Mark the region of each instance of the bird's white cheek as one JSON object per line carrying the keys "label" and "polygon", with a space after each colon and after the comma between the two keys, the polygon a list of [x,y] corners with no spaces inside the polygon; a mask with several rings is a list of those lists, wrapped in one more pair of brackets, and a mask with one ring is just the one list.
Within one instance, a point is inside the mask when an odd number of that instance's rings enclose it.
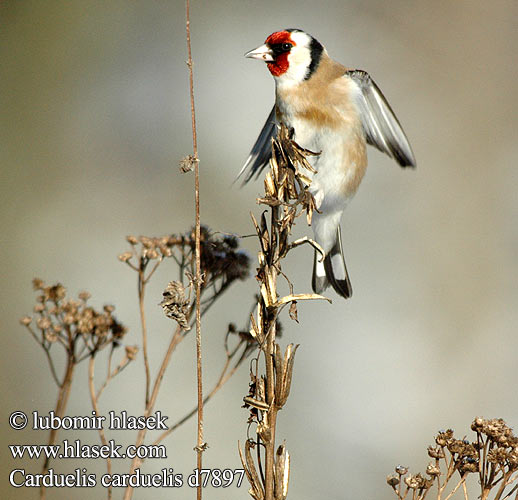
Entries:
{"label": "bird's white cheek", "polygon": [[295,86],[304,81],[311,61],[310,53],[306,48],[297,48],[292,50],[288,57],[288,64],[289,62],[288,70],[283,74],[275,78],[277,86],[281,88],[287,88]]}

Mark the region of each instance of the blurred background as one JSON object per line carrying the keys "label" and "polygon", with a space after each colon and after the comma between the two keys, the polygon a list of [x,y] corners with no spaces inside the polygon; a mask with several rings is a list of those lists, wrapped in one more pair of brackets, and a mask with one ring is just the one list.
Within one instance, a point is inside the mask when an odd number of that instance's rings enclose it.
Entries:
{"label": "blurred background", "polygon": [[[232,184],[272,105],[275,86],[264,64],[243,58],[243,53],[261,44],[269,33],[289,26],[304,29],[323,42],[332,57],[348,66],[369,71],[397,113],[414,148],[419,168],[405,172],[387,157],[371,149],[368,172],[342,223],[345,251],[354,289],[353,300],[343,301],[330,291],[333,302],[299,304],[299,326],[285,317],[282,344],[299,343],[291,396],[278,421],[278,440],[285,439],[293,461],[289,498],[391,498],[385,478],[399,462],[422,471],[428,462],[426,449],[438,429],[453,427],[462,438],[475,416],[501,417],[518,426],[518,400],[516,396],[518,300],[518,168],[518,75],[516,56],[518,37],[518,4],[513,1],[425,2],[366,0],[321,2],[230,1],[192,2],[191,16],[201,180],[202,221],[216,231],[252,234],[250,212],[261,213],[254,200],[262,190],[262,181],[240,188]],[[115,304],[117,317],[131,328],[125,342],[140,345],[136,276],[115,257],[127,249],[126,234],[155,236],[188,230],[193,220],[193,175],[178,172],[178,159],[192,152],[190,122],[184,4],[180,1],[4,1],[0,3],[1,249],[2,256],[1,321],[4,346],[0,353],[2,389],[1,445],[3,471],[21,467],[39,473],[41,463],[14,461],[7,453],[7,444],[44,443],[48,436],[40,431],[12,431],[6,421],[13,410],[49,412],[55,405],[55,389],[42,351],[17,320],[35,305],[30,279],[37,276],[49,283],[62,282],[73,295],[88,289],[94,305]],[[246,439],[246,410],[240,408],[249,384],[247,363],[205,408],[205,439],[210,447],[204,455],[206,467],[240,468],[236,441]],[[224,361],[223,338],[230,320],[243,327],[256,289],[253,274],[247,282],[235,284],[203,320],[204,385],[211,386]],[[180,345],[168,370],[157,407],[174,422],[195,404],[195,349],[193,336]],[[152,282],[146,304],[149,315],[152,365],[155,371],[170,337],[171,325],[157,306],[168,280],[176,278],[173,262],[164,264]],[[100,408],[140,415],[143,407],[143,367],[141,355],[104,394]],[[195,420],[191,421],[167,440],[168,460],[146,462],[142,471],[154,474],[167,466],[186,476],[195,466]],[[286,269],[299,292],[310,291],[312,250],[303,247],[292,253]],[[80,365],[66,414],[87,415],[90,411],[85,366]],[[192,498],[195,492],[186,487],[175,490],[137,490],[134,499]],[[101,462],[61,462],[53,464],[57,472],[67,473],[80,466],[100,475],[106,466]],[[207,499],[247,498],[247,482],[240,488],[206,490]],[[0,496],[11,499],[37,498],[37,491],[9,488],[5,471]],[[92,498],[92,490],[50,490],[48,499]],[[97,434],[64,433],[59,437],[98,443]],[[242,240],[255,265],[256,240]],[[111,433],[111,440],[132,442],[132,436]],[[302,218],[297,223],[297,236],[309,233]],[[115,464],[115,471],[127,471],[127,464]]]}

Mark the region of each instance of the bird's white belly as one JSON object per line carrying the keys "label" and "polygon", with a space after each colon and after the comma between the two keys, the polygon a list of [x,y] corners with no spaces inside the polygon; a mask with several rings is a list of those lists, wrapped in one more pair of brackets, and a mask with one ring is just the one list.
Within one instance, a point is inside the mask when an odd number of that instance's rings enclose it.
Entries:
{"label": "bird's white belly", "polygon": [[294,140],[302,147],[316,153],[321,153],[317,156],[307,158],[315,169],[316,173],[306,172],[307,176],[312,179],[309,191],[314,195],[318,210],[329,213],[336,211],[343,211],[349,199],[347,194],[348,173],[354,170],[354,165],[348,165],[347,149],[344,145],[345,141],[352,140],[347,136],[352,133],[342,129],[338,131],[325,128],[316,129],[299,120],[295,120],[291,125],[295,129]]}

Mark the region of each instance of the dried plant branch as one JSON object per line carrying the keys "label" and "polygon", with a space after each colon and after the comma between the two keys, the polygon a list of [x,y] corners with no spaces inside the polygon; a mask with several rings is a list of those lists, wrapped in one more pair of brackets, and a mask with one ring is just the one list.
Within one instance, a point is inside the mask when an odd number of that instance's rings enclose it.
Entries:
{"label": "dried plant branch", "polygon": [[[260,246],[257,279],[261,285],[257,308],[257,318],[250,317],[250,334],[256,341],[262,355],[265,373],[259,377],[257,362],[255,373],[251,371],[250,393],[244,399],[245,405],[250,411],[248,423],[256,423],[256,441],[248,439],[245,444],[245,453],[240,452],[241,459],[251,486],[250,493],[255,500],[284,500],[287,496],[290,471],[290,458],[285,443],[276,448],[277,414],[287,401],[290,391],[295,354],[298,346],[289,344],[283,354],[276,340],[279,314],[286,305],[290,305],[290,318],[297,321],[297,301],[317,299],[330,300],[316,294],[294,293],[293,285],[281,268],[281,262],[291,250],[304,243],[309,243],[321,251],[315,243],[306,238],[290,243],[289,238],[295,219],[305,212],[309,224],[315,207],[314,199],[308,191],[309,181],[303,170],[314,170],[306,158],[316,154],[299,147],[291,138],[292,134],[282,123],[277,136],[272,142],[272,157],[270,161],[270,170],[264,178],[265,194],[257,202],[269,206],[270,217],[268,222],[264,211],[259,221],[252,215]],[[279,297],[277,283],[279,274],[286,279],[290,291],[288,295]],[[250,450],[255,447],[257,456],[254,461]],[[260,449],[264,449],[264,459]]]}
{"label": "dried plant branch", "polygon": [[[54,411],[55,415],[60,418],[64,416],[70,394],[76,363],[73,355],[68,357],[63,381],[59,387],[58,395]],[[57,428],[52,428],[49,433],[48,445],[51,446],[55,444],[57,440],[58,430]],[[50,459],[47,455],[42,468],[42,474],[46,474],[49,469],[50,463]],[[40,499],[46,499],[46,489],[43,485],[40,489]]]}
{"label": "dried plant branch", "polygon": [[[101,414],[99,410],[98,403],[98,396],[96,396],[94,380],[95,360],[95,352],[90,357],[89,363],[88,374],[88,380],[89,390],[92,406],[98,416]],[[107,446],[108,442],[105,435],[104,429],[101,426],[98,430],[101,441],[103,445]],[[106,458],[107,473],[111,475],[112,469],[112,464],[111,459],[108,455]],[[112,487],[110,483],[107,490],[107,496],[108,500],[112,500]]]}
{"label": "dried plant branch", "polygon": [[[150,416],[156,402],[160,388],[160,386],[171,357],[178,344],[183,340],[182,329],[178,325],[172,337],[167,350],[160,366],[158,373],[154,382],[152,391],[149,400],[146,405],[144,415],[146,418]],[[148,430],[144,427],[143,429],[139,430],[135,445],[137,448],[143,444]],[[130,468],[130,474],[134,473],[141,463],[142,459],[135,457],[132,461]],[[125,489],[124,500],[128,500],[132,498],[133,491],[133,487],[129,486]]]}
{"label": "dried plant branch", "polygon": [[[437,500],[450,500],[462,486],[464,500],[469,498],[466,481],[476,473],[481,490],[479,499],[487,500],[493,492],[493,500],[500,500],[509,497],[517,489],[509,487],[518,477],[518,439],[502,419],[493,419],[489,420],[478,417],[471,424],[471,429],[476,432],[476,440],[470,442],[466,438],[456,439],[452,430],[440,431],[435,439],[436,445],[428,447],[428,455],[435,460],[429,464],[425,473],[430,477],[426,479],[420,474],[406,476],[409,468],[396,466],[396,473],[387,477],[387,482],[393,489],[399,500],[403,500],[411,489],[415,500],[423,500],[435,482],[437,489]],[[457,477],[458,481],[447,495],[443,495],[453,477]],[[407,486],[407,491],[402,495],[401,486],[402,479]]]}
{"label": "dried plant branch", "polygon": [[[201,289],[202,285],[201,262],[201,236],[200,213],[200,197],[199,164],[197,144],[196,117],[195,112],[194,89],[193,63],[191,47],[190,20],[190,1],[186,0],[186,37],[188,53],[189,82],[193,148],[195,180],[195,261],[196,265],[195,272],[196,302],[196,362],[197,384],[198,406],[197,445],[195,449],[197,453],[197,466],[198,470],[202,470],[202,454],[206,447],[206,445],[203,440],[203,398],[202,375],[202,350],[201,327]],[[202,496],[202,486],[198,484],[197,491],[197,499],[201,500]]]}
{"label": "dried plant branch", "polygon": [[[87,292],[80,292],[78,300],[67,298],[65,287],[59,283],[48,287],[42,280],[36,278],[32,281],[34,289],[38,292],[37,303],[34,308],[35,318],[28,316],[22,318],[21,323],[27,328],[31,335],[40,345],[44,351],[48,361],[53,379],[58,386],[58,393],[54,412],[57,417],[62,418],[65,414],[76,367],[85,357],[80,354],[87,351],[87,357],[108,346],[118,345],[126,332],[126,328],[117,321],[113,315],[114,306],[105,305],[102,311],[97,311],[87,303],[90,296]],[[65,354],[66,360],[65,372],[61,380],[57,376],[51,352],[55,350],[54,346],[61,346]],[[54,428],[49,431],[48,446],[56,444],[59,429]],[[46,474],[50,465],[50,458],[46,457],[42,467],[42,474]],[[40,490],[40,499],[46,499],[46,489],[42,486]],[[39,331],[39,336],[30,324],[34,322]]]}
{"label": "dried plant branch", "polygon": [[[216,296],[211,297],[211,301],[202,312],[206,311],[214,302],[235,280],[243,279],[248,275],[249,259],[245,254],[239,251],[236,238],[232,236],[215,237],[207,228],[201,226],[201,268],[205,277],[201,290],[203,294],[209,284],[218,284]],[[185,235],[173,235],[156,238],[128,236],[127,239],[133,249],[124,253],[119,256],[119,260],[125,263],[132,269],[138,272],[140,268],[133,264],[134,259],[144,263],[142,271],[144,278],[141,282],[146,285],[151,274],[146,274],[146,267],[150,261],[155,261],[153,272],[164,258],[172,257],[180,266],[182,273],[189,269],[189,273],[195,266],[193,249],[195,248],[195,230]],[[164,293],[164,299],[161,304],[167,316],[177,321],[179,325],[174,334],[160,366],[158,374],[154,382],[145,410],[145,414],[149,415],[154,407],[162,379],[175,347],[185,338],[185,333],[189,327],[196,305],[185,297],[183,286],[178,282],[170,282]],[[145,437],[145,432],[137,435],[137,443],[141,445]],[[133,472],[140,462],[135,459],[131,466]],[[127,489],[124,498],[131,498],[131,491]]]}
{"label": "dried plant branch", "polygon": [[145,257],[141,257],[138,272],[138,296],[141,325],[141,329],[143,353],[145,372],[145,401],[147,406],[149,400],[149,396],[151,379],[148,355],[148,347],[147,334],[146,319],[144,303],[145,288],[147,281],[145,277],[145,271],[147,263],[147,259]]}
{"label": "dried plant branch", "polygon": [[[128,366],[131,361],[135,360],[138,350],[138,346],[126,346],[126,355],[115,369],[111,372],[111,363],[109,363],[107,376],[105,380],[99,389],[96,395],[96,399],[99,400],[103,392],[107,386],[110,381],[124,370]],[[111,361],[113,350],[110,353],[110,361]]]}
{"label": "dried plant branch", "polygon": [[[152,274],[166,258],[173,258],[179,266],[182,278],[187,274],[191,282],[196,279],[191,277],[195,267],[195,248],[196,242],[195,229],[184,235],[172,235],[160,237],[128,236],[127,240],[131,246],[131,250],[119,255],[119,259],[138,273],[140,266],[136,266],[133,261],[144,262],[143,277],[142,283],[146,286]],[[235,281],[244,279],[248,276],[249,258],[239,250],[237,238],[226,236],[219,238],[214,236],[207,227],[201,226],[201,270],[206,279],[201,284],[201,293],[207,290],[207,283],[218,283],[217,298]],[[144,417],[149,416],[155,407],[162,381],[175,349],[186,337],[194,316],[196,301],[187,296],[181,282],[170,282],[164,292],[161,305],[167,317],[173,319],[178,323],[150,388],[149,397],[144,409]],[[146,428],[137,433],[136,446],[143,444],[147,434]],[[134,472],[143,461],[135,457],[130,466],[130,473]],[[124,492],[124,500],[132,498],[133,490],[129,485]],[[151,272],[147,272],[147,266],[154,261]]]}

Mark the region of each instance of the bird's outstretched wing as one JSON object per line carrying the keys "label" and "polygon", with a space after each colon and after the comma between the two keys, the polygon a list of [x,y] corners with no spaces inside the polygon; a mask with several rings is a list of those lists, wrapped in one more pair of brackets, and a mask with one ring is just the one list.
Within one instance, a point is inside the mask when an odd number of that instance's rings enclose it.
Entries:
{"label": "bird's outstretched wing", "polygon": [[246,173],[243,184],[247,183],[251,179],[258,176],[269,162],[271,155],[271,138],[275,135],[276,129],[275,105],[274,105],[253,147],[247,160],[237,176],[236,181],[245,171]]}
{"label": "bird's outstretched wing", "polygon": [[408,140],[396,116],[379,88],[367,72],[359,70],[346,71],[346,76],[350,77],[360,89],[358,103],[363,127],[366,135],[367,143],[375,147],[397,161],[401,167],[416,167],[415,158]]}

